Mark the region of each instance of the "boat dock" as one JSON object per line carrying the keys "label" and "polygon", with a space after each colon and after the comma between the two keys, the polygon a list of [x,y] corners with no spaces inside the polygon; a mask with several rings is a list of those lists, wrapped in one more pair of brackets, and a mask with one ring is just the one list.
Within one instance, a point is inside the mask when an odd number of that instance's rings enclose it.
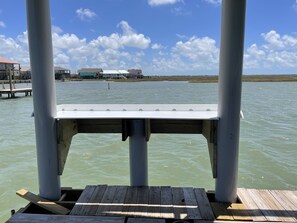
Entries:
{"label": "boat dock", "polygon": [[[15,98],[16,94],[23,93],[24,93],[25,96],[32,95],[32,87],[24,88],[18,88],[16,87],[16,83],[31,83],[31,80],[12,80],[11,76],[10,79],[11,80],[1,80],[0,95],[1,98],[5,93],[8,97],[9,98]],[[4,85],[6,85],[7,83],[8,87]]]}
{"label": "boat dock", "polygon": [[17,88],[12,89],[0,89],[0,97],[2,97],[2,94],[6,94],[8,97],[9,98],[15,98],[15,95],[19,93],[24,93],[26,97],[27,96],[30,95],[31,97],[32,93],[32,88]]}
{"label": "boat dock", "polygon": [[[203,189],[199,188],[185,187],[187,188],[161,186],[141,187],[119,186],[95,185],[91,185],[82,190],[77,190],[65,189],[62,193],[62,199],[44,210],[42,207],[46,202],[35,202],[36,204],[31,203],[25,208],[13,215],[7,223],[47,222],[64,223],[68,222],[129,223],[155,223],[182,222],[187,223],[220,222],[297,222],[297,191],[279,190],[261,190],[238,188],[238,198],[236,203],[216,203],[212,192],[207,192]],[[56,211],[60,211],[59,206],[65,207],[66,213],[63,209],[59,214],[53,215]]]}
{"label": "boat dock", "polygon": [[[69,222],[126,223],[159,223],[262,222],[297,222],[297,191],[242,189],[237,189],[241,95],[241,87],[244,41],[244,32],[246,0],[222,0],[222,28],[221,32],[219,94],[218,105],[206,104],[92,104],[76,104],[56,105],[54,75],[47,75],[53,72],[53,59],[49,5],[49,0],[27,0],[28,35],[32,72],[33,86],[36,96],[33,101],[34,109],[39,187],[39,196],[23,189],[16,193],[29,201],[29,204],[15,213],[6,223],[33,223],[46,222],[65,223]],[[84,191],[61,187],[60,178],[64,169],[73,136],[81,133],[117,133],[122,135],[122,141],[129,140],[130,186],[110,186],[104,185],[86,186]],[[165,134],[202,134],[207,141],[213,178],[215,179],[215,191],[189,187],[181,188],[166,186],[159,187],[149,185],[148,174],[148,142],[152,134]]]}

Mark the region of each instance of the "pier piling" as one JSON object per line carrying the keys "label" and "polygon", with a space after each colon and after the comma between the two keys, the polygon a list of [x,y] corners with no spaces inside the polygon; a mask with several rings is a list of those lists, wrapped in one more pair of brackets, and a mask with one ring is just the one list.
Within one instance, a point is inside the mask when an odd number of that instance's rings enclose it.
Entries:
{"label": "pier piling", "polygon": [[33,97],[36,139],[37,155],[39,182],[39,195],[44,198],[51,200],[56,200],[60,198],[60,178],[58,174],[58,164],[56,124],[55,118],[56,114],[56,101],[54,75],[52,42],[49,0],[27,0],[27,17],[28,35],[30,54],[30,58],[32,77],[32,87],[35,93]]}
{"label": "pier piling", "polygon": [[220,52],[219,85],[218,115],[220,118],[218,126],[217,163],[216,194],[215,192],[216,200],[222,202],[234,202],[237,197],[237,186],[239,142],[240,120],[241,97],[242,75],[243,54],[244,42],[245,12],[246,4],[246,0],[222,0],[222,20]]}
{"label": "pier piling", "polygon": [[129,149],[130,151],[129,153],[130,157],[130,182],[131,186],[148,186],[148,168],[147,147],[147,143],[145,139],[144,120],[131,120],[130,123]]}

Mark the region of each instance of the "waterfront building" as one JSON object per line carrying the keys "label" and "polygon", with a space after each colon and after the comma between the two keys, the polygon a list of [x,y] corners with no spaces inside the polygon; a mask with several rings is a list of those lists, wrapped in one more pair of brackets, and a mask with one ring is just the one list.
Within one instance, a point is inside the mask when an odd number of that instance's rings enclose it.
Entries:
{"label": "waterfront building", "polygon": [[31,68],[28,66],[22,66],[20,70],[20,79],[31,79]]}
{"label": "waterfront building", "polygon": [[127,79],[127,77],[129,74],[130,73],[126,70],[103,70],[102,73],[102,78],[107,79]]}
{"label": "waterfront building", "polygon": [[17,62],[16,62],[2,58],[0,58],[0,80],[10,80],[10,79],[20,75],[20,64]]}
{"label": "waterfront building", "polygon": [[55,79],[60,80],[66,78],[70,78],[70,73],[72,72],[68,69],[61,67],[54,67]]}
{"label": "waterfront building", "polygon": [[102,72],[102,69],[100,68],[83,68],[79,70],[78,69],[78,73],[79,77],[84,78],[94,78],[99,77],[101,72]]}
{"label": "waterfront building", "polygon": [[84,78],[88,79],[90,78],[109,79],[119,79],[138,78],[143,78],[142,70],[140,69],[117,70],[104,70],[100,68],[81,68],[83,69],[78,70],[78,75],[80,78]]}
{"label": "waterfront building", "polygon": [[141,69],[128,69],[129,74],[128,74],[127,78],[132,78],[134,79],[143,78],[144,76]]}
{"label": "waterfront building", "polygon": [[[55,79],[59,80],[65,78],[70,78],[70,75],[71,71],[69,69],[57,66],[58,67],[54,67],[54,69]],[[31,68],[27,66],[22,66],[20,70],[20,79],[31,79]]]}

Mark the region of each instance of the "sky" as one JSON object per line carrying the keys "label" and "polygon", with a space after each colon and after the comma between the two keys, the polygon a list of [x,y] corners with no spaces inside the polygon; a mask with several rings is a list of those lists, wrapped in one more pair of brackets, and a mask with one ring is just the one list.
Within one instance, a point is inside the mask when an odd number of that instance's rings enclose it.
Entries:
{"label": "sky", "polygon": [[[218,75],[219,65],[221,10],[221,0],[50,0],[54,62],[55,66],[60,66],[70,69],[74,73],[81,68],[126,69],[140,68],[145,75]],[[297,0],[247,0],[243,74],[297,74]],[[19,62],[21,67],[30,66],[28,47],[26,20],[26,0],[1,0],[0,9],[0,57]]]}

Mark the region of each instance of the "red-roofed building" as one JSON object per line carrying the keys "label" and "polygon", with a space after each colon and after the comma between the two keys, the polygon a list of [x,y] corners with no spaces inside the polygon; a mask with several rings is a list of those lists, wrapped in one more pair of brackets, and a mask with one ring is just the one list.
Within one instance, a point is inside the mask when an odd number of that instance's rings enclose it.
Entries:
{"label": "red-roofed building", "polygon": [[2,58],[0,58],[0,80],[8,80],[11,74],[12,79],[15,76],[19,76],[20,72],[20,64],[17,62],[16,62]]}
{"label": "red-roofed building", "polygon": [[0,58],[0,64],[18,64],[18,62],[11,61],[3,58]]}

